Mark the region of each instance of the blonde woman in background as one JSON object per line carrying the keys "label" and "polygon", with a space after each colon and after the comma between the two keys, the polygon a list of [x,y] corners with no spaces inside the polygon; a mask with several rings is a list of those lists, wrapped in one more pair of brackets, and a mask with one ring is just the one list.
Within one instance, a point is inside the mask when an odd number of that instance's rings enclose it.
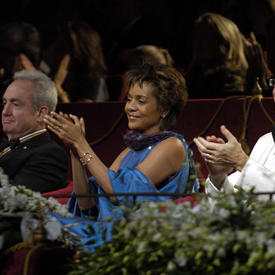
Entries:
{"label": "blonde woman in background", "polygon": [[248,63],[245,54],[243,41],[243,37],[236,24],[231,20],[221,15],[213,13],[205,13],[198,17],[194,24],[192,40],[192,59],[187,74],[187,85],[190,98],[221,98],[234,95],[245,95],[246,75],[248,68]]}

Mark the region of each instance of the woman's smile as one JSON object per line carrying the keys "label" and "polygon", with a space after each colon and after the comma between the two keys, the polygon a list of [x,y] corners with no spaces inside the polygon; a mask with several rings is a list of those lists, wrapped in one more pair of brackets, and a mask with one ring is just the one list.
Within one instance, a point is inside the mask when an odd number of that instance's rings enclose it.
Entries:
{"label": "woman's smile", "polygon": [[136,120],[140,117],[139,116],[131,114],[128,114],[128,119],[131,120]]}

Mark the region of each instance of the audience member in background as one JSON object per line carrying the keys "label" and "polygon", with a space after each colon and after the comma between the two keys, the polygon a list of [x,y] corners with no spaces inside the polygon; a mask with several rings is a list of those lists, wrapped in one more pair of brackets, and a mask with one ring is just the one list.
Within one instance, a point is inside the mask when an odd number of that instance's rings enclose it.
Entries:
{"label": "audience member in background", "polygon": [[9,182],[13,185],[22,185],[35,191],[46,192],[56,190],[65,187],[68,174],[69,163],[66,151],[50,138],[43,120],[44,116],[55,110],[57,102],[57,90],[52,80],[43,73],[36,70],[24,70],[15,73],[13,80],[6,90],[3,96],[2,124],[3,136],[0,145],[0,165],[9,178]]}
{"label": "audience member in background", "polygon": [[246,54],[249,65],[248,78],[248,90],[249,88],[249,80],[250,82],[250,86],[253,86],[253,81],[256,77],[259,84],[262,90],[262,94],[269,97],[272,92],[272,87],[269,86],[267,81],[272,75],[272,69],[274,65],[270,61],[273,54],[274,50],[272,38],[272,30],[274,22],[275,2],[272,0],[243,0],[245,1],[240,1],[240,5],[242,5],[243,14],[239,19],[244,21],[243,23],[246,27],[243,28],[243,32],[248,39],[252,44],[252,54],[250,54],[251,58]]}
{"label": "audience member in background", "polygon": [[175,65],[174,61],[168,50],[154,45],[141,45],[134,48],[128,49],[123,49],[119,55],[118,60],[119,58],[119,62],[121,65],[122,71],[123,73],[137,66],[139,66],[143,64],[144,63],[158,63],[173,66]]}
{"label": "audience member in background", "polygon": [[275,13],[270,20],[267,27],[267,37],[266,42],[267,60],[268,66],[271,72],[271,74],[275,74]]}
{"label": "audience member in background", "polygon": [[16,56],[17,55],[15,50],[6,46],[0,46],[0,96],[2,97],[5,90],[11,80],[14,73],[14,71]]}
{"label": "audience member in background", "polygon": [[[71,155],[74,191],[76,195],[95,193],[144,192],[160,193],[165,192],[177,193],[182,192],[199,192],[199,184],[194,167],[191,151],[182,135],[168,130],[174,126],[184,101],[185,81],[180,73],[170,66],[159,64],[145,64],[127,72],[127,80],[128,94],[125,108],[125,112],[128,118],[128,126],[131,131],[125,135],[125,143],[128,148],[121,152],[110,167],[106,167],[90,146],[84,135],[84,120],[73,115],[62,115],[55,113],[45,118],[48,128],[71,147]],[[115,220],[120,219],[122,214],[119,206],[123,205],[132,208],[136,202],[148,201],[161,201],[176,198],[171,196],[136,196],[119,196],[115,197],[100,197],[96,199],[85,197],[73,199],[69,202],[70,209],[75,215],[86,216],[95,209],[99,212],[98,221],[106,221],[107,217],[111,217]],[[92,177],[87,179],[86,168]]]}
{"label": "audience member in background", "polygon": [[269,95],[271,91],[267,79],[270,77],[271,73],[268,67],[266,58],[261,45],[257,40],[252,31],[247,38],[241,34],[237,26],[233,21],[218,14],[210,13],[205,13],[199,17],[195,23],[193,42],[194,43],[192,61],[187,76],[187,82],[190,98],[220,98],[232,96],[259,95],[257,94]]}
{"label": "audience member in background", "polygon": [[192,43],[192,60],[186,76],[189,98],[220,98],[237,95],[244,95],[245,91],[246,71],[247,73],[248,65],[245,55],[242,36],[236,24],[232,21],[218,14],[212,13],[204,13],[196,19],[193,30]]}
{"label": "audience member in background", "polygon": [[17,58],[15,66],[14,71],[18,71],[25,68],[23,64],[25,60],[22,60],[22,55],[25,55],[30,61],[36,69],[40,69],[41,62],[40,47],[40,34],[37,28],[33,24],[23,21],[19,21],[17,22],[13,22],[2,25],[0,29],[0,45],[7,47],[15,51],[17,54],[16,58]]}
{"label": "audience member in background", "polygon": [[54,80],[57,86],[59,94],[59,98],[61,102],[80,101],[84,102],[103,101],[107,101],[109,97],[108,89],[105,80],[107,69],[103,52],[101,39],[99,35],[93,27],[87,23],[83,22],[70,21],[65,24],[58,33],[56,39],[46,52],[45,58],[51,69],[51,76]]}
{"label": "audience member in background", "polygon": [[[120,88],[120,99],[121,101],[125,99],[127,94],[125,72],[138,66],[140,66],[146,63],[154,64],[157,63],[166,65],[174,67],[175,64],[173,59],[168,50],[154,45],[141,45],[134,48],[127,48],[122,50],[119,54],[117,58],[117,63],[121,65],[117,66],[120,68],[120,75],[122,75],[123,83]],[[187,90],[186,93],[187,98]]]}
{"label": "audience member in background", "polygon": [[48,74],[48,68],[45,63],[41,60],[40,51],[40,34],[38,30],[35,26],[30,23],[23,21],[17,21],[1,25],[0,30],[0,67],[1,89],[2,90],[1,97],[9,81],[14,73],[23,69],[32,69],[43,70]]}
{"label": "audience member in background", "polygon": [[236,9],[239,5],[239,13],[237,14],[234,12],[231,13],[233,19],[238,25],[242,33],[247,37],[249,37],[249,35],[252,31],[254,33],[264,52],[267,50],[267,45],[266,45],[268,37],[268,25],[271,19],[274,15],[275,9],[275,4],[274,0],[242,0],[235,3]]}
{"label": "audience member in background", "polygon": [[[207,193],[214,194],[222,192],[232,192],[238,190],[238,186],[247,191],[253,188],[255,192],[275,192],[275,126],[272,126],[272,132],[266,134],[259,138],[252,151],[249,157],[247,156],[241,145],[228,129],[224,126],[221,126],[221,132],[227,141],[224,140],[215,136],[199,137],[195,138],[194,141],[198,148],[207,165],[209,173],[206,189]],[[272,94],[275,102],[275,88]],[[235,173],[230,174],[234,169]]]}
{"label": "audience member in background", "polygon": [[247,95],[252,95],[261,94],[265,96],[269,96],[272,90],[268,83],[268,79],[269,79],[271,75],[271,71],[269,69],[267,59],[262,49],[261,44],[257,41],[255,36],[253,32],[251,32],[249,38],[243,38],[245,48],[245,52],[248,63],[248,69],[246,79],[246,87]]}
{"label": "audience member in background", "polygon": [[266,49],[267,62],[269,70],[268,81],[269,87],[270,87],[268,92],[265,94],[263,95],[268,96],[270,95],[270,89],[273,89],[273,87],[275,83],[275,39],[275,13],[271,19],[270,20],[267,29]]}

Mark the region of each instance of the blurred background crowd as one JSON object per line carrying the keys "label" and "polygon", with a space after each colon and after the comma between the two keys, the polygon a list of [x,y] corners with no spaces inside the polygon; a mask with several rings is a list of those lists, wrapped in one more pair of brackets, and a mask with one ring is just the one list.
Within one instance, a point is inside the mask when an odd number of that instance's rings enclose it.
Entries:
{"label": "blurred background crowd", "polygon": [[60,102],[82,101],[83,102],[121,100],[125,99],[125,82],[124,73],[132,67],[144,62],[159,62],[174,66],[185,76],[189,98],[222,98],[230,96],[263,94],[270,97],[273,84],[273,71],[275,74],[275,0],[197,0],[193,1],[155,0],[50,0],[46,1],[26,0],[10,0],[5,2],[6,8],[1,10],[0,23],[0,65],[1,89],[4,89],[14,71],[25,68],[42,70],[53,78],[58,88]]}

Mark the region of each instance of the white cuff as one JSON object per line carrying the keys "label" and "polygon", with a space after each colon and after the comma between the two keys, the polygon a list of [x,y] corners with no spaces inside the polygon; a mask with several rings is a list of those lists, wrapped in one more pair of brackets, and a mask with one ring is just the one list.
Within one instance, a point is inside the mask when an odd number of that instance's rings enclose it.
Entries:
{"label": "white cuff", "polygon": [[223,188],[224,190],[223,185],[221,189],[218,189],[212,182],[209,177],[209,175],[206,180],[206,193],[216,195],[214,194],[218,194],[224,191]]}
{"label": "white cuff", "polygon": [[213,184],[209,177],[208,177],[206,181],[206,193],[213,194],[213,195],[221,193],[226,193],[233,192],[234,190],[233,186],[229,180],[228,177],[226,177],[223,183],[221,188],[219,189]]}

